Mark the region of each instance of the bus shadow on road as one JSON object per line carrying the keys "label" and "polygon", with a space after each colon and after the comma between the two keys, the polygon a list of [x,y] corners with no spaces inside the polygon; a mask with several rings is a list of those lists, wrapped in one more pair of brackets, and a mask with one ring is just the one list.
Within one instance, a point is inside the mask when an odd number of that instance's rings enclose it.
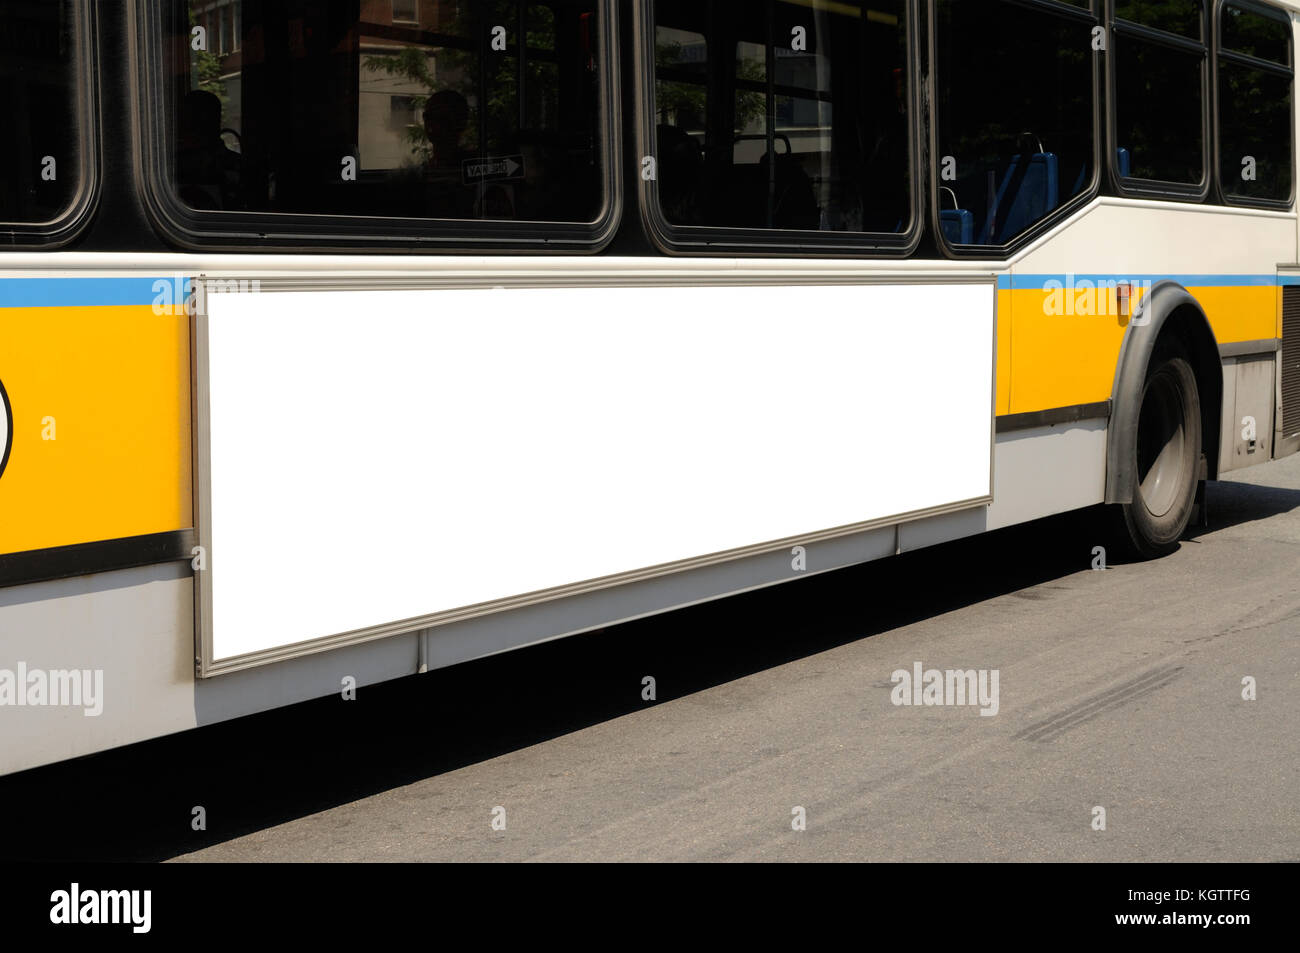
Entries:
{"label": "bus shadow on road", "polygon": [[1208,534],[1248,523],[1264,520],[1300,508],[1300,490],[1242,482],[1222,481],[1208,484],[1206,496],[1208,505],[1208,526],[1192,525],[1187,532],[1184,539],[1195,540]]}
{"label": "bus shadow on road", "polygon": [[[0,803],[14,823],[0,842],[4,857],[46,860],[163,860],[437,775],[861,639],[1090,569],[1103,520],[1097,507],[805,579],[359,690],[357,701],[325,698],[0,779]],[[1300,492],[1226,483],[1212,491],[1212,516],[1245,522],[1300,506]],[[642,679],[649,674],[656,679],[657,701],[642,700]],[[194,808],[204,808],[207,830],[193,830]]]}

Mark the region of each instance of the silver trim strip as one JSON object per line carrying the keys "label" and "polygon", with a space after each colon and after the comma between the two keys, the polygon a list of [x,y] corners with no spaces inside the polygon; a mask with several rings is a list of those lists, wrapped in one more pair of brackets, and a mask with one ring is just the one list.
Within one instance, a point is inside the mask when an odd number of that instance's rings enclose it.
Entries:
{"label": "silver trim strip", "polygon": [[[198,546],[210,554],[211,501],[210,412],[208,334],[206,304],[206,287],[201,281],[193,280],[191,296],[187,303],[192,309],[190,325],[191,341],[191,393],[193,478],[193,511],[194,533]],[[212,657],[213,642],[212,637],[213,599],[211,574],[214,568],[209,558],[203,571],[194,570],[194,622],[196,674],[203,676]]]}
{"label": "silver trim strip", "polygon": [[1261,339],[1249,341],[1222,343],[1218,346],[1221,359],[1233,358],[1244,356],[1273,354],[1281,349],[1281,341],[1277,339]]}
{"label": "silver trim strip", "polygon": [[332,255],[129,253],[92,253],[59,251],[56,262],[48,253],[6,252],[0,259],[0,277],[49,277],[52,269],[66,277],[151,277],[208,274],[212,276],[268,279],[297,278],[305,282],[413,280],[433,279],[515,281],[530,279],[577,282],[733,278],[740,281],[845,279],[850,280],[976,280],[1006,272],[1006,266],[988,261],[694,257],[572,256]]}

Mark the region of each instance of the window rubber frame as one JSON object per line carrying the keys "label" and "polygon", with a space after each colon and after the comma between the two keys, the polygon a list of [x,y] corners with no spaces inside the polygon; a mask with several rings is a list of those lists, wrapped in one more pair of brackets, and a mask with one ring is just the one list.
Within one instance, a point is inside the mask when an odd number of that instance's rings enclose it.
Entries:
{"label": "window rubber frame", "polygon": [[[1104,137],[1103,63],[1097,54],[1092,55],[1092,107],[1091,114],[1093,151],[1090,177],[1084,189],[1007,243],[999,245],[966,245],[950,243],[944,236],[940,224],[941,199],[940,190],[942,186],[932,159],[939,155],[937,110],[939,100],[937,92],[941,78],[938,73],[938,1],[931,0],[929,7],[929,66],[927,96],[930,106],[928,114],[930,166],[927,170],[929,178],[930,225],[936,246],[951,260],[1007,261],[1017,252],[1037,240],[1094,201],[1101,194],[1102,174],[1102,144]],[[996,0],[1003,5],[1031,8],[1096,27],[1102,25],[1101,0],[1094,0],[1086,7],[1050,0]]]}
{"label": "window rubber frame", "polygon": [[[1224,206],[1289,212],[1294,209],[1297,192],[1296,171],[1296,113],[1295,47],[1293,22],[1287,13],[1277,8],[1251,0],[1215,0],[1213,11],[1213,30],[1211,60],[1211,83],[1214,99],[1212,106],[1213,142],[1213,202]],[[1219,69],[1223,57],[1239,65],[1290,77],[1291,88],[1290,126],[1288,132],[1290,167],[1290,193],[1284,200],[1234,195],[1223,188],[1222,173],[1221,106],[1220,100]],[[1289,65],[1225,49],[1222,45],[1222,14],[1226,6],[1240,7],[1277,21],[1286,28]]]}
{"label": "window rubber frame", "polygon": [[6,250],[57,250],[76,240],[88,226],[97,207],[102,181],[100,154],[99,115],[101,79],[97,46],[98,35],[95,6],[90,0],[67,0],[72,13],[73,44],[70,53],[74,60],[74,85],[73,109],[76,135],[78,185],[67,206],[57,217],[41,222],[0,222],[0,237]]}
{"label": "window rubber frame", "polygon": [[[907,259],[917,250],[923,233],[924,214],[921,201],[923,182],[920,125],[921,74],[919,32],[919,0],[903,0],[906,35],[909,170],[913,180],[908,202],[911,221],[903,232],[839,232],[812,230],[749,228],[702,225],[678,225],[668,222],[660,206],[657,180],[638,175],[637,188],[642,224],[656,250],[670,256],[712,256],[742,254],[750,257]],[[657,155],[654,97],[654,69],[655,41],[654,0],[633,0],[636,125],[636,169],[643,169],[643,160]]]}
{"label": "window rubber frame", "polygon": [[[1115,0],[1105,0],[1107,34],[1106,67],[1106,161],[1112,188],[1117,196],[1138,199],[1152,199],[1193,204],[1206,204],[1211,198],[1217,174],[1214,169],[1212,80],[1213,54],[1208,3],[1199,0],[1201,25],[1199,40],[1116,18],[1114,14]],[[1116,45],[1126,35],[1142,42],[1190,52],[1198,51],[1202,58],[1200,70],[1201,100],[1201,147],[1202,177],[1198,183],[1179,183],[1120,175],[1117,158],[1119,97],[1118,93]]]}
{"label": "window rubber frame", "polygon": [[602,203],[592,222],[527,222],[500,220],[419,218],[285,212],[196,210],[181,202],[172,185],[163,52],[164,0],[128,0],[128,15],[136,25],[130,36],[131,75],[137,79],[133,96],[133,132],[140,161],[136,169],[137,188],[148,217],[156,232],[167,242],[188,251],[259,251],[289,253],[402,253],[496,255],[598,254],[616,236],[622,213],[622,179],[618,135],[622,120],[616,50],[618,31],[617,0],[597,0],[600,79],[598,88]]}

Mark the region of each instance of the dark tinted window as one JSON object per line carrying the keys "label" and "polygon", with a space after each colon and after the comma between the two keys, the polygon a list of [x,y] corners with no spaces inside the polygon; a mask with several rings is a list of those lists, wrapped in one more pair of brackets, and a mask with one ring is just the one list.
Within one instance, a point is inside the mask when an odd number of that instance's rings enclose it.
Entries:
{"label": "dark tinted window", "polygon": [[1204,124],[1202,88],[1204,53],[1149,41],[1122,33],[1114,39],[1115,54],[1117,167],[1127,177],[1189,185],[1201,182],[1204,172]]}
{"label": "dark tinted window", "polygon": [[659,0],[654,4],[656,161],[660,209],[670,224],[743,228],[892,233],[907,231],[911,221],[909,90],[905,6],[901,0],[781,0]]}
{"label": "dark tinted window", "polygon": [[1116,0],[1114,16],[1145,26],[1190,38],[1197,39],[1202,38],[1202,18],[1203,0]]}
{"label": "dark tinted window", "polygon": [[1285,18],[1265,15],[1251,9],[1229,4],[1222,8],[1219,72],[1219,132],[1220,180],[1223,192],[1234,199],[1283,200],[1290,198],[1292,178],[1293,77],[1291,71],[1291,25]]}
{"label": "dark tinted window", "polygon": [[0,121],[6,134],[0,152],[0,223],[45,223],[59,218],[68,208],[79,190],[79,138],[76,99],[78,90],[73,3],[56,0],[6,0],[0,6]]}
{"label": "dark tinted window", "polygon": [[1282,65],[1291,65],[1291,25],[1282,17],[1265,15],[1255,10],[1231,4],[1224,4],[1221,13],[1220,48],[1275,62]]}
{"label": "dark tinted window", "polygon": [[941,227],[949,244],[1001,245],[1010,241],[1091,185],[1094,163],[1092,22],[1084,18],[1008,3],[940,0],[937,7],[937,111],[938,146],[933,173],[939,186]]}
{"label": "dark tinted window", "polygon": [[[397,5],[388,0],[193,0],[171,4],[167,67],[173,105],[169,124],[175,188],[181,201],[196,209],[419,218],[586,222],[596,219],[601,205],[595,0],[427,0]],[[195,49],[195,28],[205,31],[207,49]]]}

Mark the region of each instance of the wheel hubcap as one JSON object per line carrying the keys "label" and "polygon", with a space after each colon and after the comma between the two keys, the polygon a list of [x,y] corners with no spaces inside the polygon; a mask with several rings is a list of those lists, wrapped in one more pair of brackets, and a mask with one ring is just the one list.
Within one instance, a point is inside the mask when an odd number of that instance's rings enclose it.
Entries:
{"label": "wheel hubcap", "polygon": [[1159,374],[1151,380],[1144,395],[1137,436],[1137,454],[1139,491],[1144,504],[1153,517],[1161,517],[1171,510],[1185,484],[1185,447],[1184,410],[1181,392],[1169,375]]}

